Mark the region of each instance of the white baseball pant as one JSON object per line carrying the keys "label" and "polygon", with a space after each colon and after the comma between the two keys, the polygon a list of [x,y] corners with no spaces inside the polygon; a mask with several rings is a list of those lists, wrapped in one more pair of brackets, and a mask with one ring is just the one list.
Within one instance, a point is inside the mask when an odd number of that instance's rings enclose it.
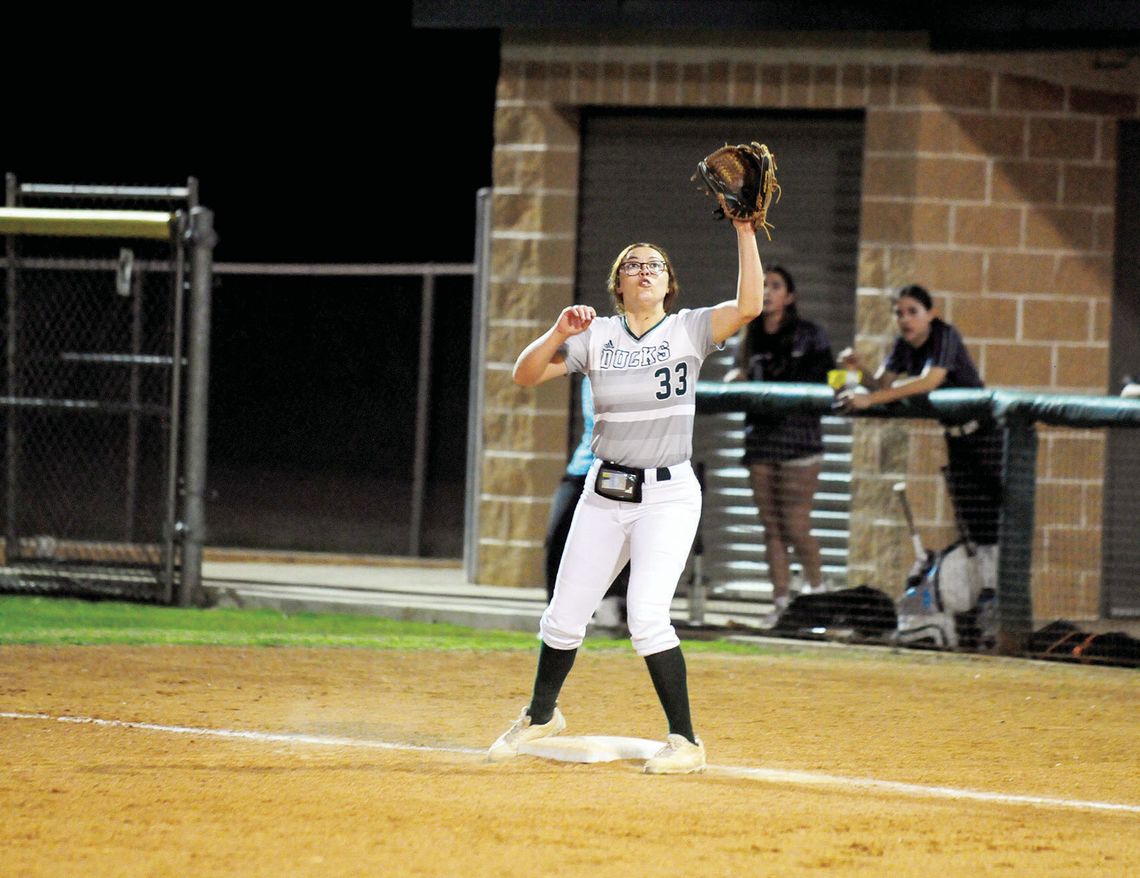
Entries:
{"label": "white baseball pant", "polygon": [[600,462],[596,460],[587,476],[562,555],[553,596],[540,621],[540,639],[550,647],[565,650],[577,648],[584,639],[586,628],[607,589],[628,560],[631,566],[627,598],[627,621],[633,646],[639,655],[647,656],[676,647],[680,642],[671,623],[670,606],[699,525],[702,498],[699,484],[689,461],[670,467],[670,479],[658,482],[656,469],[647,470],[640,504],[613,500],[595,494],[594,484]]}

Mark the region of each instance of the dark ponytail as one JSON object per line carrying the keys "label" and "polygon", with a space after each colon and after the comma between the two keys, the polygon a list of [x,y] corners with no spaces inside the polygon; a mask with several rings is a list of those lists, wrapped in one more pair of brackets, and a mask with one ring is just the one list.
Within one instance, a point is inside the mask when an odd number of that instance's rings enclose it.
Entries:
{"label": "dark ponytail", "polygon": [[922,286],[916,284],[913,284],[902,287],[894,297],[895,302],[904,297],[910,298],[916,301],[929,311],[933,309],[933,301],[928,291]]}

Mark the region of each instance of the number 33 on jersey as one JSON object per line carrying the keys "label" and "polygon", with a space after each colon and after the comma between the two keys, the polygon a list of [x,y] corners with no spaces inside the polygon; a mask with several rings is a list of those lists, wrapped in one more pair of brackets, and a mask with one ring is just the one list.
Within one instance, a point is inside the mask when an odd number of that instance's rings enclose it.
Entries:
{"label": "number 33 on jersey", "polygon": [[674,465],[690,458],[695,407],[695,387],[703,360],[719,347],[712,343],[711,308],[699,308],[668,315],[638,338],[631,333],[622,316],[597,317],[586,331],[568,339],[562,348],[568,372],[588,375],[592,386],[596,416],[592,445],[593,454],[604,460],[619,460],[629,466],[644,468]]}

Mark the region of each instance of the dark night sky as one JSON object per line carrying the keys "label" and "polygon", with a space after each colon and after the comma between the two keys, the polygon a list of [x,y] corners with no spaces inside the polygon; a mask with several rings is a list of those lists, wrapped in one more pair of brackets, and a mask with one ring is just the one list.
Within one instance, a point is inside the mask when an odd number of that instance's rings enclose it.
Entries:
{"label": "dark night sky", "polygon": [[135,42],[124,51],[99,40],[50,49],[73,75],[37,74],[6,90],[4,135],[0,140],[0,167],[25,181],[177,184],[192,174],[200,180],[202,203],[214,209],[220,241],[216,256],[219,261],[470,261],[475,191],[491,182],[492,117],[498,62],[497,31],[443,31],[412,28],[410,2],[383,4],[364,20],[269,22],[237,32],[232,22],[202,23],[199,35],[175,34],[187,61],[166,57],[159,35],[145,49]]}

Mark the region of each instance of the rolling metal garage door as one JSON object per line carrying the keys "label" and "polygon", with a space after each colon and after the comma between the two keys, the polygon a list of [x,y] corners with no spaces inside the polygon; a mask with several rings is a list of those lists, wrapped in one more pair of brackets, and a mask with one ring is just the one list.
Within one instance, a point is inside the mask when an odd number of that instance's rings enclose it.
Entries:
{"label": "rolling metal garage door", "polygon": [[[613,258],[626,243],[649,240],[666,248],[675,262],[682,291],[676,307],[706,306],[735,297],[736,271],[735,241],[729,225],[711,220],[715,202],[691,179],[700,158],[723,144],[759,140],[769,144],[777,159],[784,200],[772,209],[773,241],[759,240],[764,265],[783,264],[796,278],[800,314],[826,328],[835,352],[852,342],[854,330],[863,121],[861,113],[779,113],[602,109],[583,111],[576,300],[612,314],[604,284]],[[694,461],[705,465],[704,574],[715,593],[768,600],[770,593],[761,529],[741,459],[743,441],[743,414],[699,416],[694,441]],[[825,418],[825,466],[813,513],[813,525],[823,547],[825,577],[846,586],[851,434],[848,420]],[[700,379],[719,382],[733,363],[735,339],[724,352],[707,360]]]}

